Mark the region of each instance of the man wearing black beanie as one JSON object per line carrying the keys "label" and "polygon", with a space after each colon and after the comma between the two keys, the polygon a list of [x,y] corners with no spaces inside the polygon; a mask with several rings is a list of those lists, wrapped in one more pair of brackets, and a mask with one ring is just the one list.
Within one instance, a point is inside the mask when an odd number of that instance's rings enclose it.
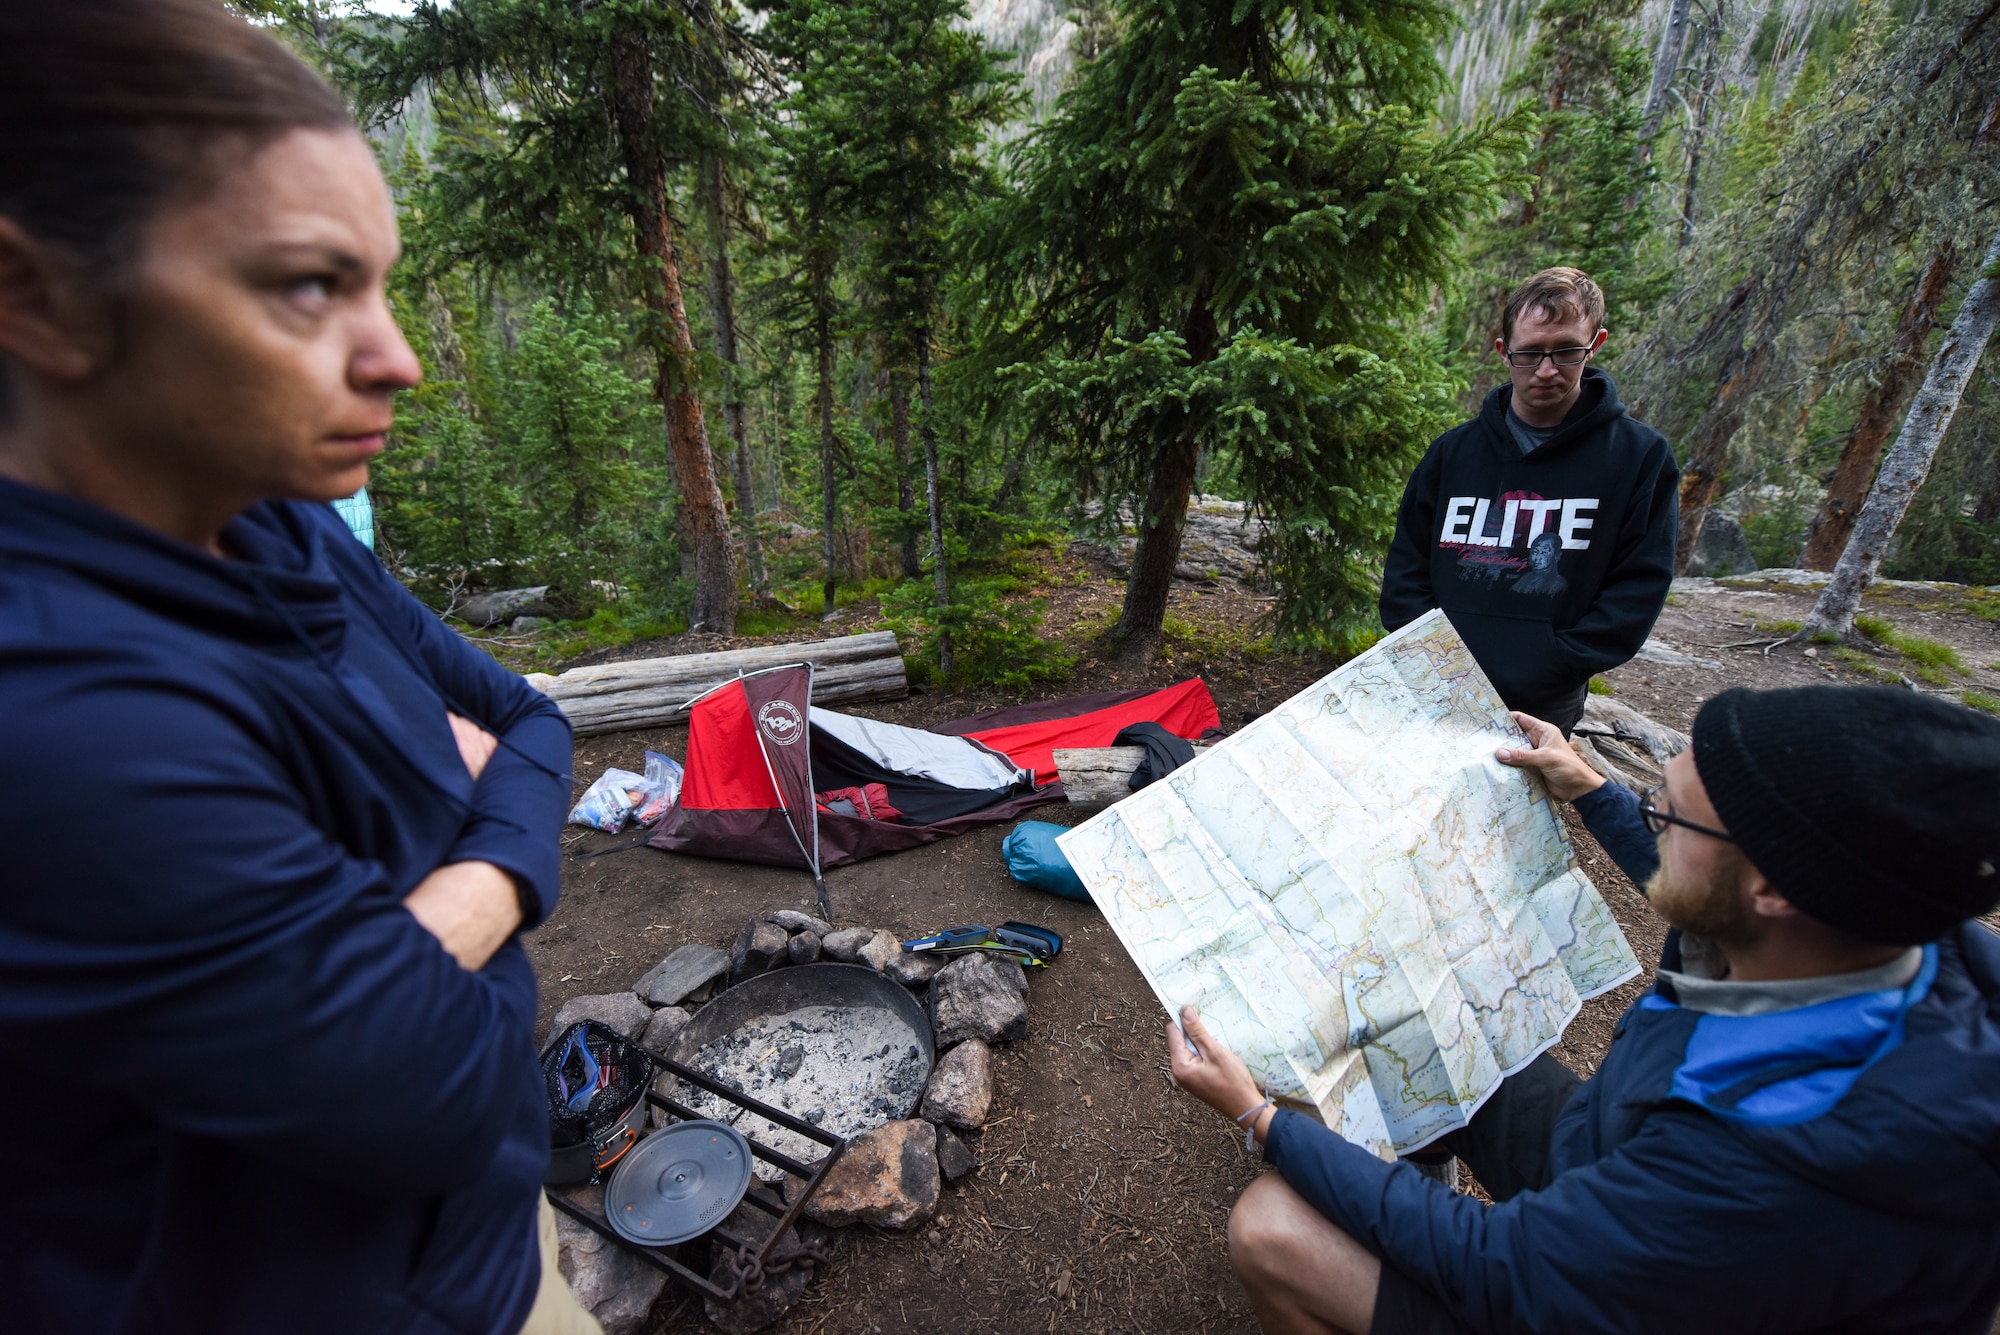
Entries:
{"label": "man wearing black beanie", "polygon": [[[1496,1204],[1461,1196],[1403,1163],[1385,1163],[1295,1112],[1262,1108],[1251,1125],[1275,1169],[1246,1191],[1231,1217],[1231,1255],[1267,1333],[1287,1332],[1940,1332],[1986,1335],[2000,1299],[2000,935],[1974,919],[2000,905],[2000,722],[1938,699],[1883,687],[1726,691],[1697,714],[1691,750],[1670,761],[1662,789],[1643,798],[1596,775],[1551,724],[1516,714],[1534,747],[1500,751],[1500,762],[1538,772],[1555,798],[1573,801],[1587,826],[1672,926],[1654,986],[1625,1013],[1598,1073],[1583,1082],[1546,1054],[1505,1081],[1465,1128],[1438,1143],[1467,1162]],[[1250,1075],[1189,1010],[1169,1037],[1175,1081],[1229,1118],[1260,1103]]]}

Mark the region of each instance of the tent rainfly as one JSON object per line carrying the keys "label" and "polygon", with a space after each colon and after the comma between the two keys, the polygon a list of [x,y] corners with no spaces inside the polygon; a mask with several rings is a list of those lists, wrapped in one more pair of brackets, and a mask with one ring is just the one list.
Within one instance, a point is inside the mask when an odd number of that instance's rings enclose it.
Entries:
{"label": "tent rainfly", "polygon": [[1053,748],[1108,746],[1123,727],[1151,720],[1184,737],[1197,738],[1219,730],[1219,716],[1205,686],[1197,677],[1160,691],[1111,693],[1009,708],[921,731],[811,706],[812,670],[808,663],[763,670],[726,682],[691,702],[685,771],[681,794],[648,843],[663,850],[808,869],[816,881],[823,915],[831,918],[822,869],[947,838],[979,826],[1012,820],[1036,805],[1064,800],[1053,762]]}

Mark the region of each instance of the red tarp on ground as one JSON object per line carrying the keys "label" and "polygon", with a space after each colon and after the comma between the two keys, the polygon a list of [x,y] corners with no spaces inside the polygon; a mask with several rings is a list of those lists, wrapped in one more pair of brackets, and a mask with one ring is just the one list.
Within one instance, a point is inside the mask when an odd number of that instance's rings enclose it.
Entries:
{"label": "red tarp on ground", "polygon": [[[1088,712],[962,732],[950,724],[934,730],[967,736],[1007,755],[1018,766],[1034,770],[1038,786],[1058,780],[1052,752],[1057,748],[1109,747],[1119,732],[1134,723],[1154,721],[1181,737],[1194,740],[1220,728],[1219,713],[1204,682],[1196,677],[1161,690],[1138,695]],[[1007,710],[987,717],[998,723]]]}

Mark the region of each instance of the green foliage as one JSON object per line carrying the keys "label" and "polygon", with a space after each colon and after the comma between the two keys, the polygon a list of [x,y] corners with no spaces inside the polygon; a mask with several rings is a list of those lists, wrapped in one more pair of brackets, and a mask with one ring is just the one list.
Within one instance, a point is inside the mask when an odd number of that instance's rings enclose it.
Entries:
{"label": "green foliage", "polygon": [[1469,272],[1455,299],[1449,327],[1463,353],[1486,360],[1509,293],[1532,273],[1557,265],[1581,268],[1605,290],[1609,327],[1635,325],[1672,279],[1653,251],[1652,165],[1640,157],[1641,121],[1652,60],[1638,25],[1639,0],[1544,0],[1535,13],[1538,35],[1524,66],[1502,93],[1519,101],[1516,121],[1529,141],[1526,189],[1500,216],[1472,230],[1463,249]]}
{"label": "green foliage", "polygon": [[583,296],[565,313],[549,298],[530,308],[503,390],[501,417],[525,503],[523,533],[538,566],[548,573],[552,600],[566,610],[592,606],[596,584],[615,585],[634,574],[634,557],[671,536],[671,516],[664,505],[663,468],[642,465],[643,452],[662,438],[663,425],[646,387],[620,365],[624,342]]}
{"label": "green foliage", "polygon": [[1436,131],[1422,110],[1440,85],[1433,48],[1449,16],[1429,0],[1200,3],[1195,0],[1126,0],[1117,6],[1119,40],[1083,67],[1053,116],[1009,151],[1019,193],[992,210],[976,236],[989,300],[981,366],[993,368],[996,409],[1011,412],[1078,496],[1177,505],[1200,453],[1211,454],[1275,526],[1271,554],[1283,600],[1279,619],[1290,639],[1340,646],[1366,628],[1373,565],[1387,536],[1388,493],[1443,418],[1448,381],[1398,328],[1434,283],[1447,277],[1460,224],[1486,206],[1500,171],[1495,130]]}
{"label": "green foliage", "polygon": [[[1984,0],[1777,11],[1702,10],[1648,157],[1637,136],[1654,41],[1636,0],[1538,0],[1531,44],[1516,39],[1467,128],[1439,129],[1439,50],[1455,20],[1443,0],[1087,0],[1065,11],[1080,26],[1062,99],[1036,123],[959,0],[746,0],[760,21],[696,0],[461,0],[420,4],[405,24],[346,0],[235,0],[346,85],[366,119],[379,119],[407,246],[393,301],[430,378],[399,400],[391,447],[373,478],[384,558],[435,607],[479,589],[549,582],[572,617],[540,635],[544,657],[676,628],[691,597],[656,390],[693,389],[718,423],[724,403],[746,405],[748,492],[721,431],[712,431],[739,537],[754,515],[774,591],[806,617],[884,595],[915,653],[959,638],[960,676],[1022,684],[1066,669],[1041,643],[1018,546],[1033,531],[1156,521],[1186,486],[1250,502],[1272,531],[1264,555],[1280,601],[1245,646],[1360,650],[1373,638],[1377,568],[1407,469],[1496,368],[1477,364],[1514,282],[1551,263],[1584,267],[1607,289],[1619,382],[1635,413],[1674,433],[1704,419],[1725,353],[1766,342],[1769,356],[1728,453],[1732,502],[1760,565],[1790,565],[1918,270],[1940,244],[1961,248],[1951,306],[1990,227],[1995,144],[1976,135],[2000,64],[2000,22],[1965,28]],[[2000,408],[1990,366],[1976,379],[1883,567],[1889,576],[2000,585]],[[639,235],[656,189],[683,277],[692,353],[675,345]],[[923,504],[925,439],[935,449],[947,571],[965,587],[942,612],[915,571],[931,543]],[[743,285],[737,368],[706,350],[718,310],[709,266],[726,231]],[[1954,664],[1904,636],[1894,663],[1941,680]],[[778,634],[807,622],[745,602],[743,633]],[[1161,622],[1167,647],[1193,656],[1215,646],[1206,630]],[[652,98],[635,143],[620,115],[620,86]],[[1970,597],[1953,610],[1992,617],[2000,608]],[[935,370],[928,410],[918,386],[920,362]]]}
{"label": "green foliage", "polygon": [[1739,521],[1758,569],[1787,567],[1796,564],[1816,507],[1806,503],[1794,495],[1788,495],[1780,501],[1743,515]]}
{"label": "green foliage", "polygon": [[1967,668],[1960,654],[1951,646],[1942,642],[1903,632],[1887,621],[1876,617],[1862,615],[1855,618],[1855,629],[1865,637],[1897,652],[1910,661],[1919,676],[1934,684],[1945,684],[1950,680],[1946,670],[1964,675]]}
{"label": "green foliage", "polygon": [[1968,707],[1988,713],[2000,714],[2000,698],[1977,691],[1967,690],[1961,693],[1961,701]]}
{"label": "green foliage", "polygon": [[1589,679],[1588,686],[1588,692],[1593,695],[1610,696],[1615,694],[1615,688],[1609,680],[1601,676],[1594,676]]}
{"label": "green foliage", "polygon": [[960,578],[949,606],[937,607],[934,590],[925,580],[908,580],[882,598],[883,624],[906,641],[915,640],[916,650],[905,654],[913,679],[938,682],[938,652],[941,636],[949,633],[955,652],[953,679],[939,684],[960,688],[978,684],[1014,691],[1068,676],[1075,658],[1038,635],[1046,600],[1007,598],[1017,585],[1010,577]]}

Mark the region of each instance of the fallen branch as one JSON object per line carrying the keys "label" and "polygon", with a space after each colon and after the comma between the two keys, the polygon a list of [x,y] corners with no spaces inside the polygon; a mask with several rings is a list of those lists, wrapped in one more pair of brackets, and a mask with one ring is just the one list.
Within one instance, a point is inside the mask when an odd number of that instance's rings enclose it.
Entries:
{"label": "fallen branch", "polygon": [[823,641],[763,645],[750,648],[599,665],[571,670],[556,676],[532,673],[527,679],[557,703],[580,736],[685,722],[691,700],[743,674],[804,661],[813,664],[813,703],[821,705],[904,698],[909,690],[898,641],[892,632],[880,631]]}
{"label": "fallen branch", "polygon": [[[1072,805],[1085,809],[1099,809],[1131,795],[1130,779],[1145,759],[1147,749],[1137,746],[1090,748],[1056,748],[1053,757],[1068,800]],[[1198,742],[1193,747],[1197,755],[1207,747]]]}

